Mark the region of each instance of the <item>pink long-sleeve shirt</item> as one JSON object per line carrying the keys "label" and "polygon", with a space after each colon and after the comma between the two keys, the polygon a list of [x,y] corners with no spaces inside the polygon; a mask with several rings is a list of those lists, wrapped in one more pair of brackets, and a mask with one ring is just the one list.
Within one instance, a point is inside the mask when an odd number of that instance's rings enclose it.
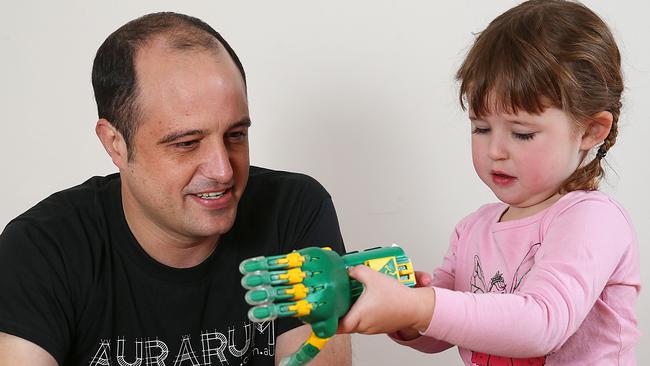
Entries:
{"label": "pink long-sleeve shirt", "polygon": [[532,216],[512,221],[498,222],[507,205],[501,203],[485,205],[459,223],[452,236],[450,247],[442,265],[434,271],[436,304],[429,328],[413,341],[402,341],[392,334],[395,341],[425,352],[437,352],[456,344],[466,365],[492,366],[507,365],[636,365],[634,346],[640,338],[634,309],[640,288],[640,276],[638,244],[634,230],[627,215],[620,205],[601,192],[574,191],[565,195],[552,206]]}

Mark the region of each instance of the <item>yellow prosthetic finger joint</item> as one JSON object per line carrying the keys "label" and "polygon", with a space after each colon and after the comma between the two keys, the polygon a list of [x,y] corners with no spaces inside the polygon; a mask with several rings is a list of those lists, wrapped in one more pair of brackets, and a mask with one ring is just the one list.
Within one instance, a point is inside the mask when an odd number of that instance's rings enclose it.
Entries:
{"label": "yellow prosthetic finger joint", "polygon": [[282,258],[278,258],[276,261],[277,264],[280,264],[287,265],[287,267],[298,267],[302,265],[302,264],[305,260],[305,258],[297,252],[293,252],[286,255],[286,256]]}
{"label": "yellow prosthetic finger joint", "polygon": [[279,277],[282,280],[287,280],[287,283],[290,284],[301,283],[304,277],[305,278],[306,277],[306,273],[305,273],[298,268],[294,268],[289,270],[285,273],[284,274],[280,274]]}
{"label": "yellow prosthetic finger joint", "polygon": [[297,252],[293,252],[289,254],[284,258],[278,260],[278,263],[283,264],[287,264],[289,268],[297,267],[301,266],[305,260],[305,258]]}
{"label": "yellow prosthetic finger joint", "polygon": [[285,293],[294,296],[289,300],[297,300],[305,298],[309,292],[309,288],[305,286],[301,283],[295,285],[291,288],[285,290]]}
{"label": "yellow prosthetic finger joint", "polygon": [[306,300],[301,300],[290,306],[288,308],[289,311],[294,311],[296,312],[295,317],[301,317],[309,314],[310,313],[313,306],[311,303]]}

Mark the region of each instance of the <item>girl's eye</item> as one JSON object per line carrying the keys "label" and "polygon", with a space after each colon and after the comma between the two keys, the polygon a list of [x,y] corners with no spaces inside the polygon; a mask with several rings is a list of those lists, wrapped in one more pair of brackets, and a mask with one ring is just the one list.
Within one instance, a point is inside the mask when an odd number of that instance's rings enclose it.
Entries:
{"label": "girl's eye", "polygon": [[536,133],[515,133],[513,132],[514,137],[521,140],[531,140],[534,138],[535,134]]}
{"label": "girl's eye", "polygon": [[490,130],[489,128],[485,128],[473,127],[472,132],[474,134],[485,134],[489,132]]}

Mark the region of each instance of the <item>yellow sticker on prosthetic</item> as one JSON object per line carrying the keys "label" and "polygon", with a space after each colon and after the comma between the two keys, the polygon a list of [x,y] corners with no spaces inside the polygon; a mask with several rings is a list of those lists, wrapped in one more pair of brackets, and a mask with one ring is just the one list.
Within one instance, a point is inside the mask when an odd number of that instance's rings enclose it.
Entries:
{"label": "yellow sticker on prosthetic", "polygon": [[307,275],[298,268],[294,268],[289,270],[285,273],[278,276],[279,279],[283,280],[287,280],[287,283],[290,284],[300,283],[306,276]]}
{"label": "yellow sticker on prosthetic", "polygon": [[308,343],[320,350],[322,350],[322,349],[329,340],[331,338],[322,338],[318,337],[315,333],[312,332],[309,339],[308,339],[306,343]]}
{"label": "yellow sticker on prosthetic", "polygon": [[395,277],[397,269],[397,265],[396,261],[394,257],[386,257],[382,258],[372,259],[365,262],[366,265],[377,272],[384,273],[393,277]]}
{"label": "yellow sticker on prosthetic", "polygon": [[300,283],[295,285],[291,288],[285,290],[285,294],[293,295],[293,297],[289,300],[297,300],[305,298],[309,292],[309,289],[305,286]]}
{"label": "yellow sticker on prosthetic", "polygon": [[306,300],[301,300],[290,306],[288,308],[289,311],[294,311],[296,312],[295,317],[299,317],[303,316],[308,315],[313,307],[313,305]]}
{"label": "yellow sticker on prosthetic", "polygon": [[301,266],[305,259],[297,252],[293,252],[289,254],[284,258],[281,258],[277,260],[278,265],[279,264],[287,264],[288,267],[292,268]]}

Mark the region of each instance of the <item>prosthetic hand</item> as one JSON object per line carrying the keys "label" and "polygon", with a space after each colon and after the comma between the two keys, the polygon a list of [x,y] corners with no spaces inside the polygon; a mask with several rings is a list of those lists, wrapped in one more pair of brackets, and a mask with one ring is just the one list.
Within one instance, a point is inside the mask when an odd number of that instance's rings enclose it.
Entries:
{"label": "prosthetic hand", "polygon": [[297,317],[312,326],[312,334],[297,352],[281,361],[281,366],[296,366],[305,365],[317,355],[331,337],[335,335],[339,318],[343,317],[363,291],[363,286],[360,282],[350,279],[347,272],[348,267],[363,264],[377,271],[393,277],[407,286],[415,286],[415,276],[411,262],[399,246],[367,249],[361,252],[352,252],[341,256],[328,248],[309,247],[284,255],[252,258],[243,261],[240,266],[243,287],[249,290],[246,295],[246,301],[253,306],[248,313],[249,319],[254,322],[268,321],[280,317]]}

